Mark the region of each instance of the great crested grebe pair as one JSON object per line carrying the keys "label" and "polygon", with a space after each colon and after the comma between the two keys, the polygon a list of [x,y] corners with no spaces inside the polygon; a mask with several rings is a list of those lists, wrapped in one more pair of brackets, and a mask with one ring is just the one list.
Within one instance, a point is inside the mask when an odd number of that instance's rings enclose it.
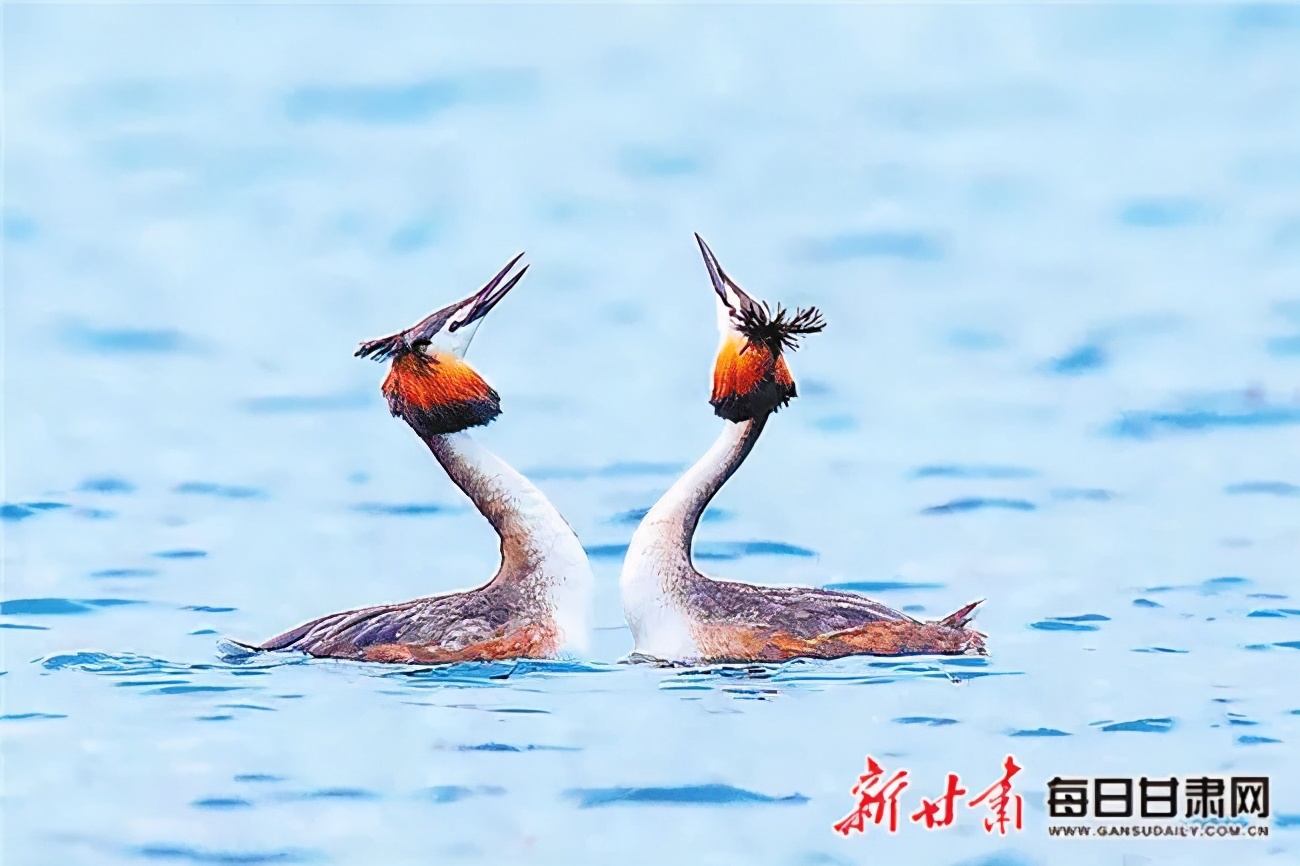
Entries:
{"label": "great crested grebe pair", "polygon": [[[523,278],[527,265],[508,279],[522,253],[477,292],[397,334],[362,344],[356,355],[392,362],[382,388],[392,414],[403,419],[422,439],[450,477],[491,524],[501,539],[501,564],[495,576],[480,588],[326,615],[269,640],[255,649],[300,651],[318,657],[421,664],[517,658],[551,658],[585,653],[594,579],[584,548],[569,524],[536,486],[469,436],[468,429],[492,422],[501,412],[498,394],[463,358],[482,319]],[[751,451],[770,417],[797,394],[785,357],[803,336],[823,330],[822,314],[814,308],[791,313],[755,301],[724,272],[706,243],[696,234],[715,296],[721,343],[715,360],[711,404],[725,424],[720,438],[650,509],[631,538],[620,578],[624,612],[635,642],[632,656],[671,663],[778,661],[799,657],[836,658],[850,655],[984,654],[984,635],[968,627],[978,600],[937,621],[921,621],[858,594],[811,588],[762,586],[707,578],[692,564],[692,540],[704,509]]]}

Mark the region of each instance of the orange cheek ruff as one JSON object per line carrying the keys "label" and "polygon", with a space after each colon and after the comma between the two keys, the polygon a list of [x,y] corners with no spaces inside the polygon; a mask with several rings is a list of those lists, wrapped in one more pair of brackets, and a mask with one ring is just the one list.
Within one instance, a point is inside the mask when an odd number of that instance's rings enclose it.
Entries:
{"label": "orange cheek ruff", "polygon": [[452,432],[487,423],[500,414],[499,396],[474,369],[453,355],[439,354],[431,357],[410,353],[395,358],[382,388],[393,414],[403,418],[422,435],[435,435]]}
{"label": "orange cheek ruff", "polygon": [[472,367],[451,355],[420,356],[413,353],[396,358],[383,385],[383,393],[389,397],[397,397],[410,406],[426,409],[436,406],[490,399],[494,392]]}
{"label": "orange cheek ruff", "polygon": [[711,402],[718,415],[732,421],[743,421],[774,411],[785,404],[796,395],[795,384],[783,357],[774,355],[768,347],[749,343],[741,337],[729,337],[720,350],[715,363]]}
{"label": "orange cheek ruff", "polygon": [[718,354],[715,364],[712,399],[716,401],[730,397],[742,396],[754,391],[763,380],[772,376],[775,371],[774,360],[768,348],[750,345],[743,339],[733,337],[727,339]]}

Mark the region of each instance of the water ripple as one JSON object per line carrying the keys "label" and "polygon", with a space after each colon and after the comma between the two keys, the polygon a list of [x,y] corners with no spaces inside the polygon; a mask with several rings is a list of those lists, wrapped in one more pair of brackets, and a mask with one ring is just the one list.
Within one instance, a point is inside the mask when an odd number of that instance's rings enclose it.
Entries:
{"label": "water ripple", "polygon": [[[648,512],[648,506],[619,512],[608,519],[608,523],[628,525],[638,525]],[[731,512],[718,508],[710,508],[706,510],[700,518],[701,522],[718,522],[732,519]]]}
{"label": "water ripple", "polygon": [[375,516],[423,516],[453,512],[457,509],[433,503],[385,503],[367,502],[353,505],[351,510],[364,514]]}
{"label": "water ripple", "polygon": [[1258,494],[1291,497],[1300,497],[1300,485],[1279,481],[1249,481],[1229,485],[1224,488],[1224,492],[1229,495],[1249,495]]}
{"label": "water ripple", "polygon": [[117,327],[94,327],[79,323],[73,323],[60,330],[60,341],[67,347],[77,352],[105,355],[143,354],[148,355],[184,353],[196,349],[198,344],[181,331],[166,328],[152,329]]}
{"label": "water ripple", "polygon": [[140,846],[128,850],[131,855],[140,859],[174,861],[180,861],[198,864],[217,864],[221,866],[258,866],[266,864],[307,863],[323,859],[319,853],[300,849],[289,849],[262,851],[242,851],[203,849],[177,844],[158,843]]}
{"label": "water ripple", "polygon": [[96,477],[87,479],[79,486],[79,490],[86,492],[114,494],[127,494],[135,491],[135,485],[124,479],[113,477]]}
{"label": "water ripple", "polygon": [[[580,674],[607,674],[617,671],[617,666],[569,660],[518,660],[463,662],[434,666],[398,666],[355,663],[364,675],[379,677],[408,689],[435,689],[446,687],[510,686],[521,681],[543,681]],[[326,659],[315,663],[329,663]]]}
{"label": "water ripple", "polygon": [[505,789],[497,786],[478,786],[470,787],[464,786],[444,785],[431,787],[422,792],[422,798],[438,804],[457,802],[475,796],[500,796],[506,793]]}
{"label": "water ripple", "polygon": [[1201,433],[1224,429],[1246,429],[1285,426],[1300,424],[1300,406],[1273,404],[1261,400],[1255,405],[1216,407],[1194,407],[1165,411],[1132,411],[1123,413],[1108,429],[1114,437],[1147,440],[1166,434]]}
{"label": "water ripple", "polygon": [[252,487],[226,485],[208,482],[191,481],[182,483],[173,488],[174,493],[185,495],[194,495],[209,496],[230,499],[258,499],[265,498],[266,494],[263,490]]}
{"label": "water ripple", "polygon": [[919,467],[909,472],[909,477],[913,479],[940,478],[975,480],[997,480],[1034,478],[1039,475],[1038,471],[1029,468],[1006,465],[980,465],[934,464]]}
{"label": "water ripple", "polygon": [[252,802],[246,799],[231,797],[210,797],[193,801],[190,805],[196,808],[225,810],[229,809],[252,808]]}
{"label": "water ripple", "polygon": [[0,602],[0,615],[76,615],[89,613],[105,608],[132,605],[143,605],[148,603],[140,600],[105,598],[91,599],[43,598],[32,598],[28,599],[12,599]]}
{"label": "water ripple", "polygon": [[154,569],[134,568],[115,568],[99,570],[91,573],[89,577],[96,578],[108,579],[129,578],[140,578],[156,576],[158,572]]}
{"label": "water ripple", "polygon": [[881,685],[905,680],[934,679],[955,683],[991,676],[1018,676],[1024,672],[993,670],[988,657],[937,657],[915,656],[882,658],[862,655],[830,660],[799,658],[780,663],[757,663],[668,668],[670,674],[660,681],[660,690],[681,691],[697,691],[715,689],[725,692],[739,681],[745,683],[759,683],[779,690],[787,688],[822,688],[832,685]]}
{"label": "water ripple", "polygon": [[1045,620],[1033,623],[1030,627],[1038,630],[1049,631],[1072,631],[1076,632],[1097,631],[1099,626],[1088,624],[1094,622],[1109,621],[1109,617],[1098,614],[1084,614],[1084,615],[1060,617],[1050,617]]}
{"label": "water ripple", "polygon": [[1252,581],[1248,578],[1237,576],[1222,576],[1207,579],[1197,584],[1165,585],[1148,587],[1143,590],[1148,593],[1160,593],[1190,591],[1194,591],[1202,595],[1215,595],[1241,589],[1251,585]]}
{"label": "water ripple", "polygon": [[1107,502],[1116,498],[1116,494],[1108,490],[1097,488],[1059,488],[1051,491],[1052,498],[1063,501],[1078,501]]}
{"label": "water ripple", "polygon": [[578,752],[583,750],[578,747],[560,746],[540,744],[531,744],[515,745],[493,742],[477,744],[463,745],[455,747],[457,751],[468,752],[496,752],[515,753],[541,751],[552,752]]}
{"label": "water ripple", "polygon": [[0,519],[15,522],[20,521],[44,512],[72,508],[68,503],[45,501],[36,501],[38,502],[6,503],[0,506]]}
{"label": "water ripple", "polygon": [[758,540],[757,541],[723,542],[704,542],[696,545],[694,552],[695,558],[709,560],[732,560],[750,556],[789,556],[809,558],[817,555],[816,551],[791,544],[780,542]]}
{"label": "water ripple", "polygon": [[[183,677],[197,672],[240,673],[248,666],[267,668],[304,663],[306,659],[298,655],[260,653],[234,665],[227,663],[183,663],[130,653],[82,652],[58,654],[35,660],[45,669],[52,671],[73,671],[117,678],[172,677]],[[131,681],[131,686],[178,686],[188,684],[189,680],[181,679]]]}
{"label": "water ripple", "polygon": [[0,508],[0,519],[7,521],[17,522],[34,516],[39,512],[29,507],[12,503],[5,503]]}
{"label": "water ripple", "polygon": [[300,792],[290,792],[277,795],[278,799],[289,800],[327,800],[370,801],[380,799],[380,795],[376,792],[361,788],[339,787],[337,788],[323,788]]}
{"label": "water ripple", "polygon": [[1131,732],[1154,733],[1167,733],[1173,730],[1176,725],[1175,720],[1167,717],[1161,718],[1149,718],[1123,722],[1115,722],[1107,723],[1097,722],[1091,723],[1095,726],[1099,726],[1103,732]]}
{"label": "water ripple", "polygon": [[1019,511],[1034,511],[1037,507],[1033,502],[1021,499],[993,497],[965,497],[922,509],[921,513],[928,515],[939,515],[961,513],[989,509],[995,509]]}
{"label": "water ripple", "polygon": [[563,792],[562,797],[576,802],[580,809],[618,804],[705,805],[804,804],[810,799],[798,793],[784,796],[772,796],[723,784],[705,784],[661,787],[622,787],[570,789]]}
{"label": "water ripple", "polygon": [[900,717],[892,719],[893,723],[908,725],[921,725],[931,727],[943,727],[958,724],[959,720],[948,718],[920,716],[912,716],[908,717]]}
{"label": "water ripple", "polygon": [[1109,354],[1103,346],[1095,344],[1085,344],[1051,360],[1047,366],[1048,371],[1058,376],[1078,376],[1104,369],[1109,363]]}

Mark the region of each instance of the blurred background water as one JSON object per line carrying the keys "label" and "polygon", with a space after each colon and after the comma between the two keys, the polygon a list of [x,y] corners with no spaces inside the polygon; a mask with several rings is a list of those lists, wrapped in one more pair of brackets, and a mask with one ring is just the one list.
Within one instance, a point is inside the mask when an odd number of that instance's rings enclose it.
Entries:
{"label": "blurred background water", "polygon": [[[1292,863],[1300,850],[1300,600],[1300,16],[1294,6],[322,6],[234,5],[7,6],[4,10],[4,579],[1,611],[4,863],[715,863],[720,864]],[[479,333],[470,358],[501,391],[506,414],[479,437],[547,490],[590,548],[600,585],[595,649],[584,663],[470,666],[424,672],[284,659],[223,660],[217,639],[260,640],[317,614],[475,585],[495,568],[495,538],[377,394],[383,368],[351,357],[357,342],[392,332],[475,288],[521,248],[534,268]],[[986,596],[987,662],[861,659],[769,669],[661,670],[616,664],[631,647],[616,594],[620,557],[638,516],[717,435],[706,397],[715,336],[712,299],[690,232],[700,230],[738,281],[761,299],[822,307],[830,326],[791,361],[802,391],[716,502],[699,536],[700,562],[720,577],[850,587],[927,617]],[[1061,841],[1044,832],[1043,786],[1055,774],[1149,775],[1271,773],[1274,831],[1266,841]],[[1011,752],[1025,768],[1026,831],[1000,839],[964,809],[955,828],[836,836],[867,753],[913,774],[905,806],[938,794],[948,770],[982,789]]]}

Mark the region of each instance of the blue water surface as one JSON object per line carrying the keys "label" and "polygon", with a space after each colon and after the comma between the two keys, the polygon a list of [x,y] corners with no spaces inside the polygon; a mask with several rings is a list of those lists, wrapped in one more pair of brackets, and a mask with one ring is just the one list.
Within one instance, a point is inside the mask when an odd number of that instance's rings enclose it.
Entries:
{"label": "blue water surface", "polygon": [[[0,692],[5,864],[833,864],[1290,864],[1300,859],[1300,602],[1300,354],[1300,25],[1285,6],[1107,5],[10,5],[4,10],[4,469]],[[400,668],[248,654],[229,641],[259,641],[318,614],[477,585],[496,568],[497,540],[378,393],[384,367],[352,357],[358,342],[388,334],[469,293],[521,249],[533,267],[480,330],[468,358],[501,393],[504,415],[476,436],[539,483],[583,538],[599,580],[593,647],[582,660]],[[716,316],[693,230],[755,297],[823,310],[828,326],[788,360],[800,387],[700,524],[698,562],[717,576],[861,591],[921,618],[939,618],[976,599],[991,655],[677,668],[618,663],[632,648],[616,589],[619,565],[637,520],[720,430],[707,402]],[[1273,834],[1254,840],[1056,840],[1046,835],[1045,784],[1056,775],[1206,775],[1272,776]],[[964,806],[951,829],[836,835],[867,755],[909,774],[908,815],[954,771],[973,792],[995,781],[1008,753],[1023,767],[1024,830],[1001,838]]]}

